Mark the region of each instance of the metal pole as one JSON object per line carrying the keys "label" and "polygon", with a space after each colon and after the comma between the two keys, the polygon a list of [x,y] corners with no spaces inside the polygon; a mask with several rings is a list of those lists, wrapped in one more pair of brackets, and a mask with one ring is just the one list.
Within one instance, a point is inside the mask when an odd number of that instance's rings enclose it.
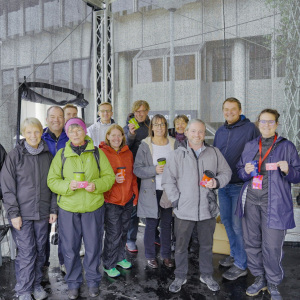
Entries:
{"label": "metal pole", "polygon": [[171,126],[173,119],[174,121],[175,115],[175,75],[174,54],[174,13],[176,10],[175,8],[171,8],[170,10],[169,8],[170,16],[170,64],[169,71],[170,91],[170,105],[169,122],[169,126]]}

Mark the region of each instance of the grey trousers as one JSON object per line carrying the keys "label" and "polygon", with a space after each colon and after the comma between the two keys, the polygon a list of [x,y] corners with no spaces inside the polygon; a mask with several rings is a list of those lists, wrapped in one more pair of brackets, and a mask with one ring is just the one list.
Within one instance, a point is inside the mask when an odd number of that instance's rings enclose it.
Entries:
{"label": "grey trousers", "polygon": [[255,276],[265,275],[268,282],[277,285],[281,284],[284,274],[282,266],[283,248],[283,243],[285,238],[286,230],[280,230],[268,228],[267,223],[267,213],[268,207],[266,206],[256,205],[246,200],[244,216],[242,220],[243,232],[245,246],[245,250],[247,254],[248,262],[248,267],[252,274]]}
{"label": "grey trousers", "polygon": [[46,244],[48,236],[48,230],[49,218],[41,220],[23,220],[21,230],[17,230],[13,227],[11,227],[13,239],[15,241],[18,252],[15,262],[16,283],[15,290],[18,295],[29,294],[33,291],[34,287],[41,285],[42,275],[42,268],[45,262],[46,256],[45,257]]}
{"label": "grey trousers", "polygon": [[202,274],[212,275],[213,271],[212,254],[213,238],[213,234],[215,229],[216,223],[216,219],[214,218],[202,221],[194,221],[184,220],[180,219],[175,216],[175,234],[176,238],[175,259],[176,268],[174,273],[176,278],[185,279],[187,275],[188,269],[188,250],[189,242],[195,225],[196,223],[197,228],[199,244],[200,244],[199,251],[199,269]]}

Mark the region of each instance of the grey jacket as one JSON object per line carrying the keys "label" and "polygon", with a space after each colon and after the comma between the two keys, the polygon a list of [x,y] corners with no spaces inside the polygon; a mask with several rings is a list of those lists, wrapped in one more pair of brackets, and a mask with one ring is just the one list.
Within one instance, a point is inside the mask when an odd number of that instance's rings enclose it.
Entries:
{"label": "grey jacket", "polygon": [[[141,184],[139,194],[138,208],[137,215],[143,218],[158,218],[158,207],[156,195],[156,184],[155,180],[156,172],[156,168],[153,164],[153,150],[150,136],[145,139],[142,141],[137,152],[134,164],[134,173],[137,177],[141,178]],[[172,149],[174,149],[175,139],[168,137],[168,139]]]}
{"label": "grey jacket", "polygon": [[168,198],[175,207],[174,209],[174,213],[179,219],[195,221],[200,221],[208,219],[212,217],[209,211],[209,206],[207,196],[210,191],[210,189],[200,186],[199,184],[203,176],[204,170],[209,170],[215,173],[219,187],[224,187],[230,181],[232,172],[230,168],[220,151],[212,146],[205,144],[205,149],[201,151],[200,155],[197,159],[192,149],[187,145],[186,147],[181,146],[171,154],[164,170],[162,181],[162,186],[166,193]]}
{"label": "grey jacket", "polygon": [[47,177],[51,162],[53,157],[48,148],[46,142],[42,140],[44,147],[43,151],[37,155],[31,155],[25,147],[24,143],[25,139],[22,139],[13,150],[8,153],[1,171],[1,183],[3,195],[3,203],[9,219],[15,218],[21,216],[23,220],[38,220],[49,217],[49,214],[57,214],[56,194],[51,192],[47,185]]}

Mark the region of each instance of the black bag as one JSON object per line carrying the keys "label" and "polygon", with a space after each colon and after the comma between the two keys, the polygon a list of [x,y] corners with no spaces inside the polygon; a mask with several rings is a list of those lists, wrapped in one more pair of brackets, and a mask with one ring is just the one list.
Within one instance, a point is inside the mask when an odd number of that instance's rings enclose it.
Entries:
{"label": "black bag", "polygon": [[[220,212],[219,207],[217,201],[217,195],[214,189],[209,189],[207,196],[209,206],[208,208],[212,218],[217,216],[219,213]],[[209,170],[205,170],[204,173],[207,176],[211,178],[215,178],[215,173]]]}
{"label": "black bag", "polygon": [[11,226],[9,224],[5,224],[5,221],[2,208],[2,200],[0,200],[0,208],[3,224],[4,225],[0,225],[0,244],[1,242],[7,233],[9,229]]}

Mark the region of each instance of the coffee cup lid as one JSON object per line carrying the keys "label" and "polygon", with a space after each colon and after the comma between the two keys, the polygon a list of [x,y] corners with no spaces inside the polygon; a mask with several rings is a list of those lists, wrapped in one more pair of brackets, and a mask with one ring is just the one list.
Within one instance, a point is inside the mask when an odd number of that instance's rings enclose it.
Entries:
{"label": "coffee cup lid", "polygon": [[160,161],[165,161],[167,159],[165,158],[160,158],[156,160],[159,162]]}
{"label": "coffee cup lid", "polygon": [[215,175],[212,171],[208,170],[206,170],[205,169],[204,174],[210,178],[214,178],[215,176]]}
{"label": "coffee cup lid", "polygon": [[116,169],[126,169],[126,167],[119,167]]}
{"label": "coffee cup lid", "polygon": [[75,173],[84,174],[86,172],[72,172]]}

